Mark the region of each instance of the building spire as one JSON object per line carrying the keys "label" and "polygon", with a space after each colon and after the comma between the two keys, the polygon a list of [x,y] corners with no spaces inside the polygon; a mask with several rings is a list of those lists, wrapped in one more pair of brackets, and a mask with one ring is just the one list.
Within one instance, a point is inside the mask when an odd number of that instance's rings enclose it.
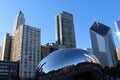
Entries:
{"label": "building spire", "polygon": [[14,24],[14,30],[13,33],[20,25],[24,25],[25,24],[25,20],[24,15],[21,10],[20,10],[15,19]]}
{"label": "building spire", "polygon": [[21,10],[20,10],[17,16],[21,16],[24,17],[24,15]]}
{"label": "building spire", "polygon": [[21,9],[19,13],[19,14],[22,13]]}

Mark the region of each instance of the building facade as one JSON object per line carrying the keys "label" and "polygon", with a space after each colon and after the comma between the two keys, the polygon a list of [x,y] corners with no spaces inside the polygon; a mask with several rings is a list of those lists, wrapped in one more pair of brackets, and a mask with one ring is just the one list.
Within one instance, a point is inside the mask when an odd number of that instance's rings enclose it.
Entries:
{"label": "building facade", "polygon": [[67,12],[64,11],[62,12],[58,15],[55,17],[55,21],[56,25],[55,26],[56,30],[55,28],[56,32],[56,43],[61,45],[65,45],[67,49],[68,48],[75,48],[76,46],[75,33],[74,26],[73,15]]}
{"label": "building facade", "polygon": [[48,43],[44,45],[41,45],[41,59],[45,58],[47,55],[54,51],[58,49],[56,44],[54,43]]}
{"label": "building facade", "polygon": [[120,60],[120,48],[116,48],[116,51],[119,62]]}
{"label": "building facade", "polygon": [[117,37],[118,35],[119,42],[120,40],[120,20],[116,21],[115,21],[116,33]]}
{"label": "building facade", "polygon": [[115,21],[115,24],[116,30],[120,32],[120,20],[116,20],[118,21]]}
{"label": "building facade", "polygon": [[118,61],[116,52],[115,48],[116,50],[115,46],[112,34],[110,27],[107,26],[100,23],[97,23],[95,22],[90,29],[90,33],[92,45],[93,53],[100,61],[100,62],[104,68],[105,66],[114,67],[116,66]]}
{"label": "building facade", "polygon": [[54,43],[48,43],[44,45],[41,45],[41,59],[43,59],[44,58],[52,52],[56,50],[63,49],[67,47],[64,45],[62,45]]}
{"label": "building facade", "polygon": [[17,61],[21,62],[19,64],[19,77],[22,79],[33,79],[35,76],[35,69],[38,64],[39,63],[41,58],[40,55],[41,55],[40,52],[40,31],[41,33],[40,29],[30,26],[25,24],[25,21],[24,14],[20,11],[17,16],[15,20],[14,30],[13,33],[14,31],[13,38],[12,49],[11,60],[13,61]]}
{"label": "building facade", "polygon": [[0,61],[0,80],[19,80],[18,73],[18,63],[17,62],[7,61]]}
{"label": "building facade", "polygon": [[0,60],[6,61],[10,61],[10,54],[11,50],[12,36],[8,33],[6,33],[3,40],[1,50],[1,59]]}

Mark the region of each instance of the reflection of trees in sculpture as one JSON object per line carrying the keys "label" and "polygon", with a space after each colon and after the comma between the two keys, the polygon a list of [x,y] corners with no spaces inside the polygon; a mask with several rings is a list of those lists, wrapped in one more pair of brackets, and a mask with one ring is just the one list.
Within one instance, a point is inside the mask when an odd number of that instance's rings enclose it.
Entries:
{"label": "reflection of trees in sculpture", "polygon": [[[100,68],[100,65],[87,62],[82,62],[84,63],[79,63],[75,65],[74,64],[66,66],[60,69],[51,71],[44,75],[39,76],[39,80],[44,80],[49,79],[54,80],[58,79],[56,80],[64,80],[62,79],[66,80],[75,79],[75,77],[76,75],[76,78],[80,79],[78,78],[82,78],[83,75],[78,77],[77,76],[83,74],[81,73],[85,72],[85,74],[90,72],[93,71],[91,75],[94,74],[95,74],[95,77],[97,72],[98,76],[97,75],[98,78],[102,77],[98,75],[101,75],[102,72],[100,72],[102,68]],[[87,76],[89,75],[88,73]]]}

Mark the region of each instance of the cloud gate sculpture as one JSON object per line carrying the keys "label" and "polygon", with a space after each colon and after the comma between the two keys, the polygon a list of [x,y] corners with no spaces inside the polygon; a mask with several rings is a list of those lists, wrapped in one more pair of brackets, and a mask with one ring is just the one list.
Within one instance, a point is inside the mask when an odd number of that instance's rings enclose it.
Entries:
{"label": "cloud gate sculpture", "polygon": [[82,80],[100,80],[100,79],[102,76],[102,69],[101,67],[98,59],[88,51],[80,49],[74,48],[69,48],[67,49],[63,49],[55,51],[51,53],[40,62],[36,69],[36,80],[79,80],[77,79]]}

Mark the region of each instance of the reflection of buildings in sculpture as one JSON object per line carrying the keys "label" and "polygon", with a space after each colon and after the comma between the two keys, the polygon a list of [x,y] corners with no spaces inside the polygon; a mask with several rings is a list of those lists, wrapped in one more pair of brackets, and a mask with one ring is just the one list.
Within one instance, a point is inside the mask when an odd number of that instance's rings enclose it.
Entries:
{"label": "reflection of buildings in sculpture", "polygon": [[90,29],[90,33],[92,45],[93,53],[99,60],[103,67],[107,66],[111,67],[115,67],[117,64],[118,60],[117,59],[117,55],[115,50],[115,46],[113,38],[111,29],[109,29],[111,28],[107,26],[100,23],[97,23],[95,22]]}
{"label": "reflection of buildings in sculpture", "polygon": [[[50,54],[41,61],[36,70],[36,79],[39,80],[46,80],[48,79],[57,80],[55,79],[60,80],[65,80],[63,79],[67,80],[74,79],[79,78],[77,79],[82,79],[82,76],[79,75],[86,74],[84,77],[89,78],[94,80],[96,79],[94,79],[96,75],[98,80],[99,78],[100,80],[102,72],[102,68],[100,66],[99,62],[95,56],[92,56],[90,52],[84,50],[72,48],[69,49],[67,49],[59,50],[55,51]],[[86,58],[90,60],[86,61],[85,60]],[[88,75],[92,74],[91,75],[91,76]]]}
{"label": "reflection of buildings in sculpture", "polygon": [[83,48],[83,50],[86,50],[92,53],[90,54],[93,54],[93,52],[91,48]]}
{"label": "reflection of buildings in sculpture", "polygon": [[97,63],[101,64],[100,63],[99,61],[94,55],[90,54],[89,55],[87,54],[83,54],[86,56],[85,59],[86,62]]}

